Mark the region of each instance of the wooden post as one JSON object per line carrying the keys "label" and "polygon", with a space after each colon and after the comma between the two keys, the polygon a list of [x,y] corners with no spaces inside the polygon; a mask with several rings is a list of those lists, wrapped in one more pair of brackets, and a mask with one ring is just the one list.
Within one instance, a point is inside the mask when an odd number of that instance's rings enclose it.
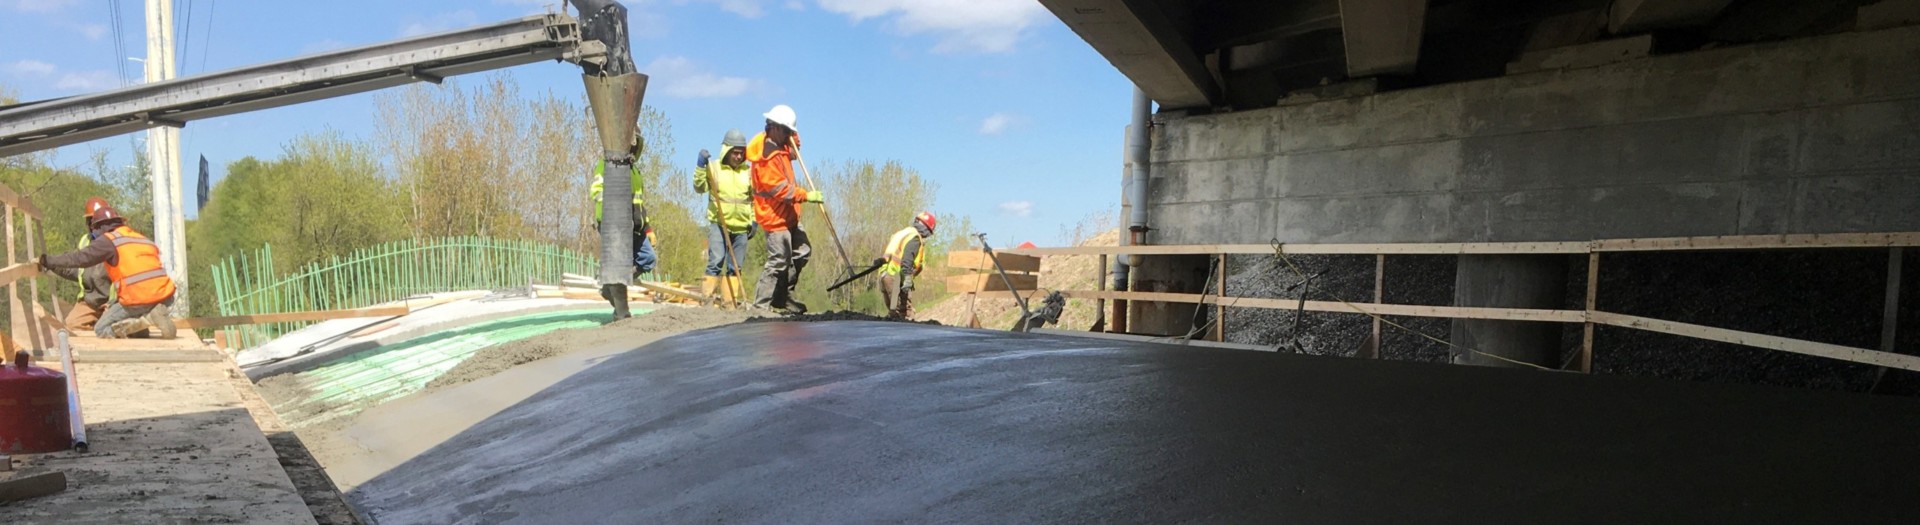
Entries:
{"label": "wooden post", "polygon": [[[1106,280],[1109,276],[1109,262],[1107,254],[1101,253],[1098,257],[1098,268],[1096,268],[1096,290],[1106,291]],[[1096,304],[1096,326],[1100,327],[1098,331],[1105,332],[1106,316],[1106,299],[1097,299]]]}
{"label": "wooden post", "polygon": [[[31,332],[33,339],[32,344],[36,353],[43,353],[47,349],[52,347],[52,341],[48,326],[44,323],[33,321],[40,318],[37,311],[40,307],[38,289],[38,278],[28,280],[29,295],[26,304],[29,324],[32,328]],[[25,243],[27,262],[33,263],[38,261],[35,236],[35,224],[32,216],[23,216],[24,222],[22,232],[26,239]]]}
{"label": "wooden post", "polygon": [[1894,352],[1897,331],[1901,289],[1903,282],[1902,272],[1904,248],[1894,247],[1889,250],[1887,272],[1880,350],[1886,352]]}
{"label": "wooden post", "polygon": [[[1903,281],[1902,272],[1904,247],[1892,247],[1889,251],[1881,336],[1879,349],[1884,352],[1894,353],[1899,318],[1900,294]],[[1868,392],[1872,393],[1877,392],[1887,373],[1887,368],[1882,367],[1877,370],[1876,379]]]}
{"label": "wooden post", "polygon": [[1225,342],[1225,333],[1224,302],[1217,299],[1226,296],[1227,262],[1227,254],[1219,254],[1219,260],[1217,268],[1216,291],[1216,298],[1214,309],[1214,342]]}
{"label": "wooden post", "polygon": [[[11,333],[7,335],[17,343],[21,335],[33,333],[29,325],[31,318],[25,311],[17,293],[18,287],[16,281],[7,283],[8,304],[10,315],[10,321]],[[10,267],[17,263],[17,257],[15,237],[15,223],[14,216],[16,208],[10,204],[4,206],[5,220],[6,265]],[[35,339],[28,334],[29,342]]]}
{"label": "wooden post", "polygon": [[[1600,256],[1599,252],[1590,252],[1589,256],[1585,300],[1585,309],[1589,318],[1596,311]],[[1583,334],[1579,357],[1579,372],[1591,374],[1595,324],[1589,320],[1583,324]]]}
{"label": "wooden post", "polygon": [[[1381,357],[1381,349],[1383,341],[1382,322],[1379,317],[1372,317],[1371,338],[1361,357],[1377,359]],[[1374,298],[1374,304],[1384,304],[1384,268],[1385,254],[1376,254],[1376,268]]]}

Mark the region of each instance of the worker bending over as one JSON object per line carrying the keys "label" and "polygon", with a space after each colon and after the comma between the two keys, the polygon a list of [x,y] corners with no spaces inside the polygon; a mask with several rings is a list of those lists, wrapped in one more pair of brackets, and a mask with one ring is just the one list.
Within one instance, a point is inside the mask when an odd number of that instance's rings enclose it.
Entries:
{"label": "worker bending over", "polygon": [[764,272],[757,284],[755,306],[795,314],[806,313],[806,306],[793,298],[793,292],[811,253],[810,242],[800,223],[800,204],[804,202],[823,203],[823,195],[800,187],[793,176],[793,161],[800,142],[795,128],[796,114],[789,106],[779,104],[763,115],[766,119],[765,131],[750,140],[745,156],[751,162],[755,217],[760,227],[765,230],[768,256]]}
{"label": "worker bending over", "polygon": [[160,338],[173,339],[177,332],[169,315],[174,299],[175,286],[163,267],[158,247],[146,237],[125,224],[124,218],[116,211],[103,203],[90,217],[90,233],[95,239],[85,247],[75,251],[56,255],[42,255],[38,263],[42,269],[79,269],[102,264],[114,286],[115,300],[108,305],[95,324],[95,333],[102,338],[123,338],[143,333],[150,327],[159,327]]}
{"label": "worker bending over", "polygon": [[742,297],[742,284],[739,279],[740,263],[747,255],[747,242],[751,236],[755,220],[752,199],[752,167],[747,161],[746,153],[748,141],[742,132],[736,129],[725,133],[719,159],[713,159],[707,150],[701,150],[693,179],[694,191],[709,195],[708,220],[707,264],[702,285],[702,294],[713,298],[716,287],[720,288],[722,301],[732,303]]}
{"label": "worker bending over", "polygon": [[[84,269],[50,268],[46,270],[64,279],[74,279],[83,289],[76,302],[63,319],[63,324],[70,330],[93,330],[95,324],[113,298],[112,291],[113,285],[103,264],[97,264]],[[79,239],[76,249],[83,249],[96,238],[90,226],[92,215],[96,210],[107,207],[107,203],[98,196],[86,200],[82,216],[83,234]]]}
{"label": "worker bending over", "polygon": [[916,215],[911,226],[895,233],[888,242],[881,272],[880,283],[885,304],[892,319],[904,319],[912,316],[910,294],[914,288],[914,279],[924,268],[924,241],[933,234],[936,223],[935,217],[929,212],[923,211]]}
{"label": "worker bending over", "polygon": [[[642,177],[638,168],[642,140],[637,130],[631,140],[629,152],[635,160],[630,170],[631,183],[633,191],[632,204],[633,236],[632,243],[634,267],[634,277],[637,281],[639,275],[651,272],[654,268],[657,260],[652,243],[653,233],[647,220],[646,208],[644,204]],[[602,158],[594,168],[590,191],[590,199],[594,204],[595,208],[594,219],[597,232],[604,213],[603,185],[607,162]]]}

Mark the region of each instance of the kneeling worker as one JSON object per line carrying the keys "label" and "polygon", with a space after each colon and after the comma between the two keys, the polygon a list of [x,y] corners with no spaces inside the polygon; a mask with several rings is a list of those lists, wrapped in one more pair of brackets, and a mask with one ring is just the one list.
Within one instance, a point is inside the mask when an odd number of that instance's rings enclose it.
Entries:
{"label": "kneeling worker", "polygon": [[923,211],[915,216],[912,226],[895,233],[888,242],[880,282],[884,301],[889,311],[889,318],[900,319],[909,317],[911,313],[910,294],[914,287],[913,278],[924,270],[924,240],[933,234],[936,223],[935,217],[929,212]]}
{"label": "kneeling worker", "polygon": [[[82,292],[63,320],[69,330],[92,330],[112,298],[112,280],[107,276],[104,265],[97,264],[83,269],[49,268],[50,272],[62,278],[75,280],[82,288]],[[91,217],[96,210],[107,207],[107,203],[99,197],[93,197],[86,201],[82,216],[83,229],[89,231],[79,239],[76,249],[84,249],[97,237],[90,230]]]}
{"label": "kneeling worker", "polygon": [[102,206],[91,215],[90,226],[94,241],[76,251],[54,255],[42,255],[38,263],[44,269],[80,269],[102,263],[115,288],[116,300],[108,305],[95,325],[95,334],[102,338],[123,338],[144,332],[150,327],[157,327],[162,338],[170,339],[176,336],[175,326],[170,316],[170,308],[174,300],[175,285],[162,265],[158,247],[146,237],[126,225],[123,217],[111,207]]}

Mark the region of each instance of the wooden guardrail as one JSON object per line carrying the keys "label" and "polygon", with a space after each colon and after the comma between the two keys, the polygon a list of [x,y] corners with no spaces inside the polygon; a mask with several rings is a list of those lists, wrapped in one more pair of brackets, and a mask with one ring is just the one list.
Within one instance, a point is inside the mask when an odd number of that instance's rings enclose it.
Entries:
{"label": "wooden guardrail", "polygon": [[[1101,255],[1098,282],[1104,284],[1105,257],[1117,255],[1209,255],[1222,256],[1236,254],[1374,255],[1376,259],[1376,287],[1372,303],[1354,303],[1278,298],[1225,297],[1224,286],[1210,294],[1081,290],[1062,291],[1063,295],[1073,299],[1138,301],[1214,305],[1216,339],[1224,339],[1224,323],[1219,320],[1226,306],[1374,315],[1374,341],[1380,340],[1381,316],[1396,316],[1574,323],[1584,324],[1577,371],[1591,372],[1595,327],[1602,325],[1656,332],[1911,371],[1920,371],[1920,356],[1892,353],[1897,317],[1902,249],[1920,246],[1920,232],[1883,233],[1812,234],[1615,239],[1574,242],[1387,243],[1364,244],[1249,244],[1159,245],[1007,249],[1000,252],[1036,256]],[[1620,252],[1801,249],[1813,248],[1889,248],[1888,284],[1886,292],[1881,349],[1866,349],[1596,310],[1601,253]],[[1383,265],[1387,255],[1447,255],[1452,254],[1538,254],[1589,255],[1584,310],[1525,309],[1418,305],[1384,303]]]}
{"label": "wooden guardrail", "polygon": [[[41,212],[29,199],[0,184],[0,212],[4,212],[5,242],[7,251],[5,266],[0,268],[0,284],[6,284],[11,328],[5,342],[9,348],[18,341],[23,342],[38,356],[45,356],[45,351],[55,345],[53,327],[41,322],[42,316],[33,310],[44,312],[60,312],[60,305],[50,286],[48,298],[53,307],[50,311],[40,305],[40,289],[38,280],[33,278],[40,275],[36,260],[44,244],[40,230]],[[26,281],[27,297],[24,302],[19,298],[20,281]],[[19,244],[25,244],[25,260],[20,259]],[[24,242],[17,242],[16,236],[24,236]]]}

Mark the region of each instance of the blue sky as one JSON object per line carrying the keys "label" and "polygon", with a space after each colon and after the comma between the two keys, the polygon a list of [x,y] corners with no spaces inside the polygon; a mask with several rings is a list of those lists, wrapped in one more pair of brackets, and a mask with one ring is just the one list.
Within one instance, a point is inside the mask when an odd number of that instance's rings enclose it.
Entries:
{"label": "blue sky", "polygon": [[[1123,76],[1034,0],[629,0],[636,63],[653,78],[646,101],[670,117],[683,164],[730,128],[756,130],[766,109],[778,103],[793,105],[813,163],[845,159],[899,159],[940,184],[936,213],[970,215],[998,246],[1029,240],[1045,245],[1063,242],[1061,228],[1118,203],[1122,142],[1132,88]],[[176,0],[181,76],[523,16],[549,8],[553,0],[480,0],[287,2],[248,0]],[[0,82],[30,101],[118,87],[121,64],[137,82],[142,66],[116,53],[111,12],[119,5],[125,55],[144,56],[143,0],[0,0]],[[183,161],[207,155],[219,177],[225,163],[248,155],[274,157],[288,140],[303,133],[332,129],[360,139],[372,137],[373,97],[367,94],[193,123],[182,132]],[[581,90],[575,66],[545,62],[507,70],[528,94],[549,91],[575,97]],[[62,149],[55,162],[78,167],[92,148],[105,148],[122,160],[131,141],[119,137]]]}

